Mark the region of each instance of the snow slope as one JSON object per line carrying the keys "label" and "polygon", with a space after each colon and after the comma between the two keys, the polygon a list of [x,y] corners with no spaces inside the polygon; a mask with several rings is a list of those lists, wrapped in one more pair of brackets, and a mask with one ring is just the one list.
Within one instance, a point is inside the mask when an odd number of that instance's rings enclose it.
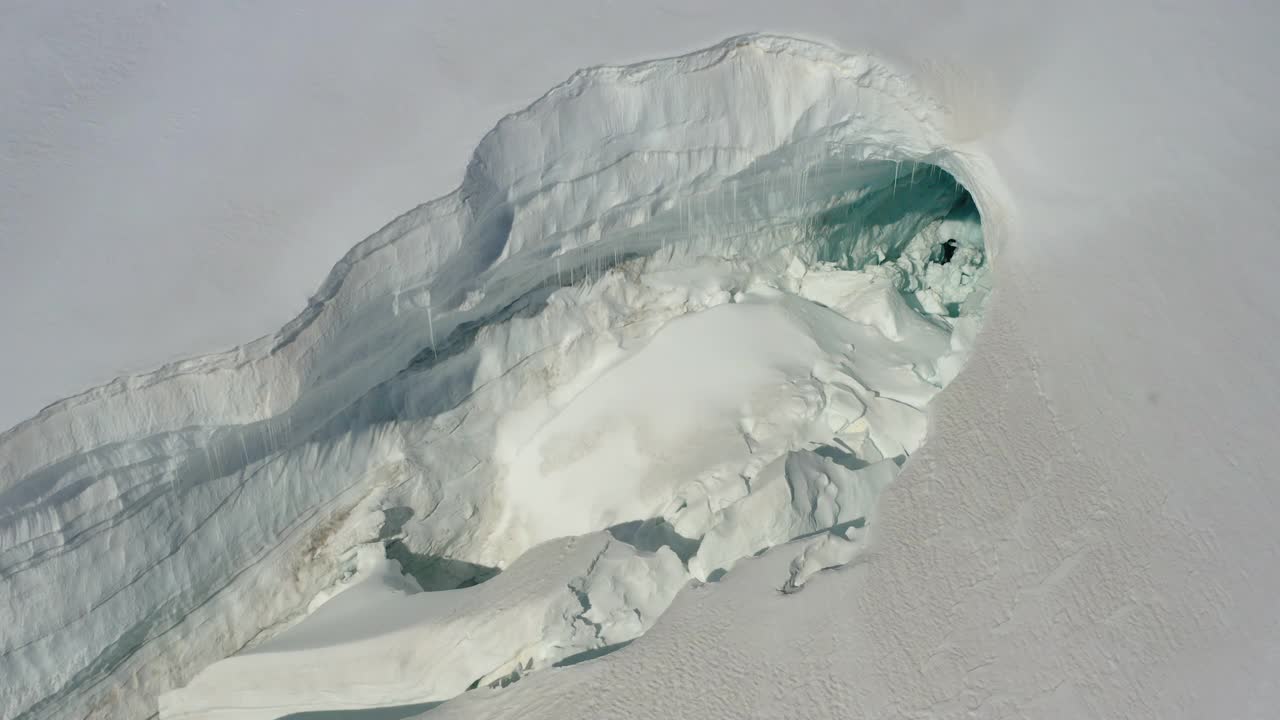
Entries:
{"label": "snow slope", "polygon": [[[685,11],[661,41],[695,46],[734,23],[820,34],[847,48],[880,47],[898,55],[946,62],[921,64],[921,74],[954,111],[944,143],[988,156],[1004,178],[1016,219],[998,226],[995,284],[1000,288],[972,363],[935,409],[931,439],[883,499],[872,552],[855,569],[811,577],[802,592],[779,597],[773,590],[788,574],[792,553],[741,563],[722,582],[682,596],[650,634],[602,660],[531,676],[498,693],[467,693],[434,714],[584,717],[911,715],[932,716],[1266,717],[1275,700],[1274,495],[1268,480],[1275,465],[1274,283],[1275,246],[1265,239],[1279,219],[1265,192],[1275,186],[1276,145],[1271,130],[1274,9],[1242,3],[1210,8],[1192,3],[1038,5],[925,3],[851,11],[821,3],[743,4]],[[653,35],[635,31],[644,9],[622,6],[582,12],[560,6],[450,19],[441,26],[458,37],[500,37],[479,47],[519,59],[500,78],[529,96],[561,74],[527,58],[543,27],[575,38],[558,49],[575,66],[642,50]]]}

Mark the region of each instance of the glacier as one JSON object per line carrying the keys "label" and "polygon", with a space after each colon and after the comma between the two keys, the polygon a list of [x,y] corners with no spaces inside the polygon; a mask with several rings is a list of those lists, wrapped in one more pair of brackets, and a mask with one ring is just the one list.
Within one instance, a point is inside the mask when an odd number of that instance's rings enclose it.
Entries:
{"label": "glacier", "polygon": [[6,614],[0,672],[5,717],[148,717],[206,717],[275,718],[289,713],[430,703],[624,645],[650,628],[686,583],[716,582],[741,559],[802,537],[794,570],[777,583],[795,593],[815,571],[849,561],[881,491],[925,440],[928,402],[961,371],[980,326],[993,250],[984,231],[1002,214],[1000,182],[982,157],[945,144],[946,109],[883,59],[780,37],[753,34],[678,58],[580,72],[523,111],[504,118],[479,144],[459,191],[402,215],[342,258],[305,311],[278,332],[228,352],[184,361],[70,397],[0,436],[0,606]]}
{"label": "glacier", "polygon": [[[1272,718],[1280,693],[1275,467],[1280,466],[1276,323],[1279,208],[1265,192],[1277,186],[1274,127],[1277,8],[1263,3],[942,1],[850,5],[829,0],[603,3],[574,0],[439,7],[434,4],[82,2],[10,4],[0,29],[6,103],[0,114],[0,300],[1,431],[69,392],[274,331],[300,310],[335,258],[388,217],[455,189],[484,129],[582,67],[683,53],[739,31],[765,28],[892,57],[939,101],[942,145],[995,165],[1008,193],[981,188],[993,175],[961,177],[980,201],[996,292],[964,369],[928,406],[928,438],[879,496],[865,529],[841,528],[742,558],[717,581],[685,585],[644,635],[448,699],[372,710],[294,714],[294,718],[638,718],[908,717],[913,718]],[[390,541],[388,552],[436,587],[490,577],[495,569],[417,555],[395,539],[407,511],[388,507],[373,523]],[[0,697],[12,699],[28,680],[0,674]],[[123,708],[124,685],[94,707]],[[606,532],[643,547],[629,524]]]}

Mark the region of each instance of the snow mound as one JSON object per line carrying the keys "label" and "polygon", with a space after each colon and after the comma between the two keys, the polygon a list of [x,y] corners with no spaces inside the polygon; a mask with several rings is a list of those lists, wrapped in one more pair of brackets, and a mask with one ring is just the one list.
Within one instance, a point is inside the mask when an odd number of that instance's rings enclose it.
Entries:
{"label": "snow mound", "polygon": [[445,592],[405,593],[398,585],[404,581],[393,561],[371,557],[367,575],[315,612],[297,629],[208,668],[184,689],[162,696],[161,715],[167,718],[275,718],[287,713],[404,705],[458,694],[473,684],[490,685],[512,680],[523,670],[638,635],[666,608],[685,577],[679,559],[668,549],[642,554],[602,532],[580,537],[557,540],[535,547],[486,585]]}
{"label": "snow mound", "polygon": [[646,631],[687,582],[713,580],[743,557],[796,538],[831,531],[841,537],[807,549],[787,587],[850,553],[850,529],[871,521],[877,494],[925,439],[928,402],[963,366],[982,314],[988,257],[970,188],[990,175],[980,160],[947,148],[939,109],[882,61],[783,38],[751,35],[681,58],[581,72],[527,109],[504,119],[479,145],[460,190],[397,219],[343,257],[306,311],[278,333],[226,353],[184,361],[65,400],[0,436],[0,676],[10,679],[0,699],[4,717],[149,717],[160,703],[162,717],[280,717],[290,713],[426,703],[617,647]]}

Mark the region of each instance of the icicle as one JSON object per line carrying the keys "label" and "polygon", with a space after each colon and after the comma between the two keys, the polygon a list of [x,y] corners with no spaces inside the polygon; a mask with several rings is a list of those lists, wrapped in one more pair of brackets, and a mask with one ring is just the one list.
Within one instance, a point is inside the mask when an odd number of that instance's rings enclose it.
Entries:
{"label": "icicle", "polygon": [[911,171],[910,180],[909,185],[913,186],[915,182],[914,178],[916,171],[917,167],[917,163],[913,161]]}
{"label": "icicle", "polygon": [[899,161],[895,161],[895,172],[893,181],[893,185],[891,193],[891,197],[896,197],[896,188],[898,179],[899,169]]}

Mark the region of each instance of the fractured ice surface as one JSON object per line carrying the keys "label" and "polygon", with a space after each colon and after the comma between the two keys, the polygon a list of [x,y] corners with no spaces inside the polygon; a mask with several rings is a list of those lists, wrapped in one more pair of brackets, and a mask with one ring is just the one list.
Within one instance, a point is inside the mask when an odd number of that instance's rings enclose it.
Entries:
{"label": "fractured ice surface", "polygon": [[977,210],[960,184],[965,160],[946,151],[929,122],[931,105],[888,66],[793,40],[754,36],[675,60],[585,71],[493,130],[479,146],[459,192],[410,211],[355,248],[340,262],[306,311],[280,332],[224,354],[185,361],[65,400],[0,437],[0,587],[4,717],[148,717],[187,717],[277,717],[291,713],[432,702],[624,643],[647,629],[686,582],[713,580],[756,551],[812,534],[788,586],[851,554],[850,528],[874,524],[875,497],[925,439],[927,403],[961,368],[980,321],[988,264]]}

